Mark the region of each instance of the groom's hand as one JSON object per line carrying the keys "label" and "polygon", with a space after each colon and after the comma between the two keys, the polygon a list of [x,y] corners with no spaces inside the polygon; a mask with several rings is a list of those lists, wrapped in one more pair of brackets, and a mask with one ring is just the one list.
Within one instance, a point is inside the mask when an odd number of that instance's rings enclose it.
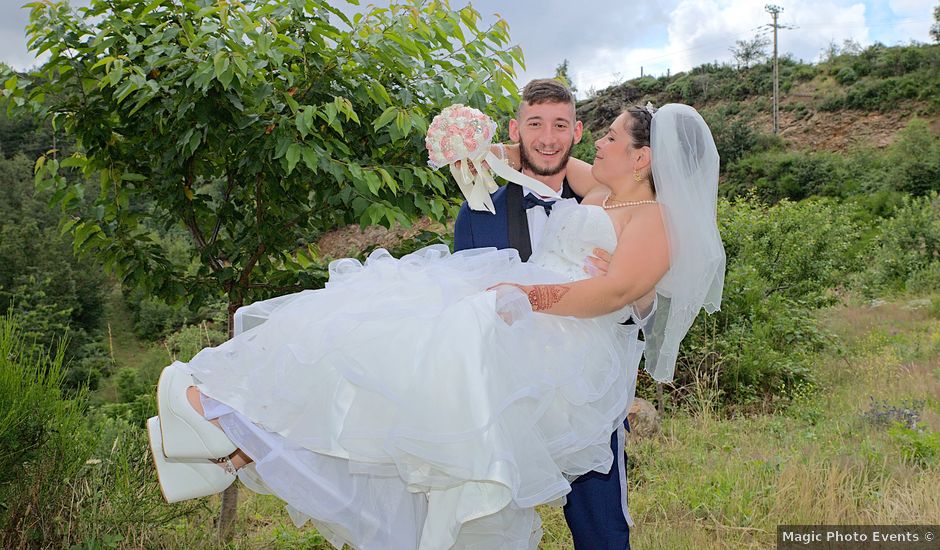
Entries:
{"label": "groom's hand", "polygon": [[596,277],[606,275],[611,261],[611,254],[606,250],[599,248],[594,248],[592,251],[593,256],[590,256],[585,259],[584,272],[592,277]]}

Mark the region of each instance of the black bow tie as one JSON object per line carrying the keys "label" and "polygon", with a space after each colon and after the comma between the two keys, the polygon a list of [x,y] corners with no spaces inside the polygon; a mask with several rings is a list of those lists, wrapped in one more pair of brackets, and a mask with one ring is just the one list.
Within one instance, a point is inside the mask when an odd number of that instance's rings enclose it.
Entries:
{"label": "black bow tie", "polygon": [[540,199],[531,193],[526,193],[523,199],[523,205],[526,210],[530,209],[536,206],[541,206],[544,208],[546,215],[550,215],[554,202],[555,201],[546,201]]}

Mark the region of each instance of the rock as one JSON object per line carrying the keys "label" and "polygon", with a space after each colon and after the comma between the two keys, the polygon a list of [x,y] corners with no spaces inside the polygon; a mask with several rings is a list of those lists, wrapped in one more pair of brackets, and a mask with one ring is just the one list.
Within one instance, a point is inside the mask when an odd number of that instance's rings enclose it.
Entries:
{"label": "rock", "polygon": [[661,430],[661,419],[658,411],[652,403],[642,398],[635,398],[628,412],[628,419],[631,431],[629,437],[650,437],[658,434]]}
{"label": "rock", "polygon": [[922,309],[928,307],[931,303],[931,299],[916,299],[907,302],[903,307],[907,310],[917,310]]}

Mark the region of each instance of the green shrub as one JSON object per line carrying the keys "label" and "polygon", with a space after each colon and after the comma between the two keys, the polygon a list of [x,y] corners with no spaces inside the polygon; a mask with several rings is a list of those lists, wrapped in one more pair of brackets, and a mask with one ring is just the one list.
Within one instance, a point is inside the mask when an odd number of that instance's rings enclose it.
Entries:
{"label": "green shrub", "polygon": [[889,184],[898,191],[915,195],[925,195],[934,191],[940,192],[940,136],[933,132],[925,119],[914,118],[899,132],[895,141],[889,148],[886,154],[886,159],[891,168],[888,172]]}
{"label": "green shrub", "polygon": [[10,314],[0,317],[0,503],[0,547],[54,547],[68,526],[67,517],[72,495],[68,484],[82,471],[95,439],[84,421],[85,395],[81,391],[70,397],[62,391],[64,347],[60,345],[50,351],[39,348],[25,338],[17,319]]}
{"label": "green shrub", "polygon": [[854,69],[850,67],[844,67],[837,72],[835,76],[836,81],[840,84],[844,86],[853,84],[858,80],[858,76]]}
{"label": "green shrub", "polygon": [[940,433],[933,432],[926,428],[911,428],[897,422],[888,432],[894,441],[898,444],[901,455],[908,462],[921,467],[928,467],[935,463],[940,457]]}
{"label": "green shrub", "polygon": [[868,268],[860,275],[862,290],[870,297],[883,292],[901,292],[909,289],[915,283],[920,291],[927,291],[938,288],[932,284],[940,284],[940,198],[935,194],[928,196],[902,199],[902,206],[895,212],[893,217],[882,222],[880,231],[873,244]]}
{"label": "green shrub", "polygon": [[728,259],[721,311],[711,316],[701,315],[693,325],[681,348],[680,365],[676,372],[676,382],[679,387],[694,384],[694,372],[711,378],[717,373],[724,405],[737,405],[786,399],[793,392],[813,385],[811,356],[829,341],[812,316],[813,310],[833,304],[836,298],[831,290],[843,282],[847,274],[859,268],[859,250],[856,243],[858,228],[853,220],[853,213],[833,200],[815,200],[796,203],[784,200],[771,207],[751,196],[730,200],[720,200],[718,214],[719,226]]}
{"label": "green shrub", "polygon": [[204,322],[197,325],[187,325],[167,338],[166,344],[170,352],[176,360],[188,361],[203,348],[216,346],[227,340],[227,326],[222,323],[217,323],[210,327],[208,323]]}
{"label": "green shrub", "polygon": [[580,142],[574,145],[572,149],[572,156],[588,163],[593,163],[595,157],[596,151],[594,143],[596,139],[591,131],[585,128]]}
{"label": "green shrub", "polygon": [[757,133],[745,122],[740,117],[730,121],[727,117],[719,115],[706,118],[713,135],[720,157],[722,172],[726,171],[728,166],[754,151],[758,143]]}
{"label": "green shrub", "polygon": [[936,319],[940,319],[940,295],[934,295],[930,300],[930,302],[927,308],[927,313],[932,317]]}
{"label": "green shrub", "polygon": [[752,193],[761,200],[772,203],[784,199],[799,200],[812,196],[844,197],[858,192],[860,185],[853,175],[846,158],[834,153],[772,150],[745,156],[728,166],[722,192],[724,196],[733,197]]}

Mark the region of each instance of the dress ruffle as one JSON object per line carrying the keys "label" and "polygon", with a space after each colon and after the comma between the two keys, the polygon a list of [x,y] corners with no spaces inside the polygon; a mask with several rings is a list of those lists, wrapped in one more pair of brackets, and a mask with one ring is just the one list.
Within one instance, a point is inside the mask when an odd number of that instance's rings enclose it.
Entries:
{"label": "dress ruffle", "polygon": [[[571,279],[520,260],[514,250],[481,249],[453,254],[436,245],[397,260],[381,249],[362,264],[352,259],[333,263],[327,288],[279,298],[265,313],[267,320],[220,346],[203,350],[187,364],[204,394],[228,406],[226,432],[257,461],[256,470],[265,484],[305,517],[311,516],[334,544],[348,543],[357,548],[431,548],[470,547],[528,548],[538,541],[538,519],[532,507],[559,499],[570,490],[568,477],[595,470],[607,471],[611,465],[610,434],[623,422],[634,387],[641,346],[633,326],[618,325],[619,313],[583,320],[537,313],[520,314],[510,295],[484,290],[507,280],[525,284],[566,282]],[[336,483],[318,483],[326,498],[283,480],[311,477]],[[317,504],[332,497],[345,512],[327,515]],[[372,502],[380,506],[367,521],[354,518]],[[512,325],[498,314],[512,309]]]}

